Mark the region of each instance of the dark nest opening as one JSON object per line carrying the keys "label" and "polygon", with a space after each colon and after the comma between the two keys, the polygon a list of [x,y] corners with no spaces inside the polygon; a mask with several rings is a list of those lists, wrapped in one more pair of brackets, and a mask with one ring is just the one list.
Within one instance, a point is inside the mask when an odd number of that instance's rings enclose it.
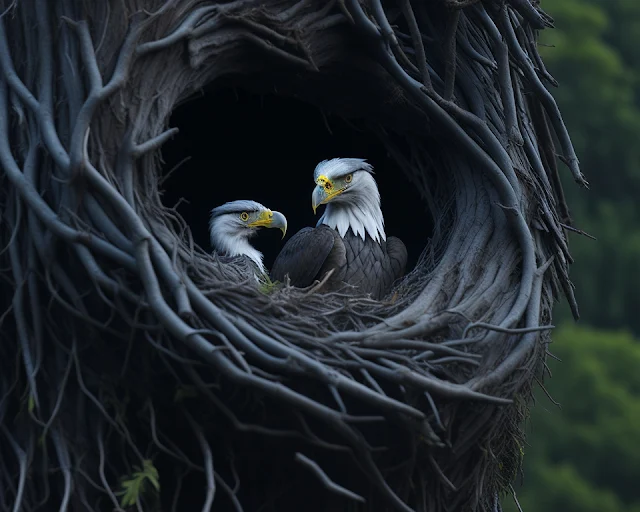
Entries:
{"label": "dark nest opening", "polygon": [[[0,509],[34,509],[44,504],[64,510],[212,510],[496,510],[521,465],[524,425],[534,382],[543,380],[553,301],[563,293],[578,316],[568,272],[567,228],[572,230],[559,179],[556,152],[580,185],[586,185],[558,109],[544,84],[553,84],[536,50],[537,31],[553,24],[533,0],[337,1],[292,0],[213,2],[189,0],[103,2],[26,0],[0,3],[0,211],[1,338],[0,353]],[[333,156],[363,156],[375,163],[389,232],[408,241],[416,267],[382,300],[276,285],[260,286],[241,264],[224,262],[209,250],[206,224],[210,208],[243,192],[290,216],[290,230],[314,223],[309,210],[310,175],[317,160]],[[230,144],[228,123],[236,122],[244,108],[254,136],[245,122]],[[259,111],[249,94],[262,96],[272,110],[258,123]],[[232,106],[221,95],[231,87],[243,91],[241,104]],[[187,153],[198,155],[163,182],[170,167]],[[336,126],[334,138],[321,132],[322,113]],[[304,124],[286,132],[268,129],[287,120]],[[171,204],[183,195],[192,202],[175,210]],[[288,186],[269,191],[276,175]],[[184,102],[204,90],[204,99]]]}
{"label": "dark nest opening", "polygon": [[[374,166],[376,179],[381,192],[386,231],[404,241],[409,253],[407,268],[412,270],[426,245],[433,228],[431,214],[414,183],[407,179],[400,166],[389,153],[377,134],[361,119],[345,119],[300,100],[275,94],[254,94],[243,89],[228,86],[210,88],[179,107],[172,113],[169,124],[181,131],[162,148],[164,167],[168,173],[162,184],[162,201],[168,208],[180,203],[177,210],[188,224],[196,243],[206,250],[211,250],[208,224],[210,209],[233,199],[250,198],[285,214],[288,219],[288,238],[304,227],[316,225],[318,219],[310,207],[313,168],[321,160],[343,156],[355,156],[366,159]],[[266,268],[270,267],[283,243],[279,233],[265,230],[251,243],[264,254]]]}

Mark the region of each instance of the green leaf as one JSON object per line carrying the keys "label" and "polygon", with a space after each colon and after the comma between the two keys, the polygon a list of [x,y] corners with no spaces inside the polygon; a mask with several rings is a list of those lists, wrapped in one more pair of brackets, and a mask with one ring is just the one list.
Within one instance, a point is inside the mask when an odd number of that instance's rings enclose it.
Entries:
{"label": "green leaf", "polygon": [[147,459],[143,461],[143,467],[141,468],[134,466],[135,471],[128,480],[126,479],[121,482],[121,490],[115,493],[121,497],[121,505],[123,508],[135,505],[142,496],[149,490],[145,482],[149,482],[158,493],[160,489],[159,474],[152,461]]}
{"label": "green leaf", "polygon": [[159,479],[159,475],[157,470],[153,464],[154,463],[150,460],[143,461],[144,474],[149,481],[150,481],[157,491],[161,490],[160,489]]}

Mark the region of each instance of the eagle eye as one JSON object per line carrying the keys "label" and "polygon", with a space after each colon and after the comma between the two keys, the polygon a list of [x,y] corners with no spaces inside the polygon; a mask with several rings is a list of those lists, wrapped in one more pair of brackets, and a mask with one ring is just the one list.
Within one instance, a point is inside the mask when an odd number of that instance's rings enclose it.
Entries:
{"label": "eagle eye", "polygon": [[345,178],[345,182],[347,183],[351,183],[353,178],[353,176],[352,174],[348,174]]}
{"label": "eagle eye", "polygon": [[332,184],[328,181],[327,180],[324,184],[325,189],[330,190],[332,188]]}
{"label": "eagle eye", "polygon": [[246,222],[249,218],[249,214],[247,212],[243,212],[240,214],[240,218],[241,220]]}

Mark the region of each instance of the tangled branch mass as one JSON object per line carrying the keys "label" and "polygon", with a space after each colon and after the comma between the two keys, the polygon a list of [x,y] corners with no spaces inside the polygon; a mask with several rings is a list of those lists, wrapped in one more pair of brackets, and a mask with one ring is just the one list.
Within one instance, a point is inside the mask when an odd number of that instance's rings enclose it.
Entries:
{"label": "tangled branch mass", "polygon": [[[393,0],[159,1],[6,0],[0,3],[0,277],[0,510],[300,510],[497,511],[520,467],[524,442],[523,427],[534,383],[543,379],[553,302],[563,294],[578,317],[567,269],[571,262],[566,235],[571,223],[556,164],[556,151],[578,184],[586,186],[560,113],[545,84],[555,85],[536,49],[538,32],[553,25],[534,0]],[[415,204],[430,214],[433,224],[405,222],[423,243],[406,273],[387,293],[360,294],[315,275],[311,282],[257,279],[251,262],[219,254],[193,236],[191,220],[162,198],[170,171],[160,151],[178,132],[170,117],[188,100],[196,103],[221,86],[286,98],[357,124],[366,141],[383,148],[398,173],[376,164],[376,180],[384,182],[383,213],[403,209],[399,181],[418,193]],[[360,179],[344,172],[313,177],[323,185]],[[200,179],[225,179],[229,169],[200,168]],[[170,178],[188,190],[202,185],[187,180],[178,167]],[[209,153],[233,142],[221,136],[210,141]],[[299,176],[282,172],[276,179],[282,184]],[[243,198],[239,188],[219,203]],[[332,157],[369,158],[367,154],[340,154]],[[299,170],[310,184],[313,168]],[[287,204],[266,205],[284,212]],[[278,262],[291,270],[292,259]]]}

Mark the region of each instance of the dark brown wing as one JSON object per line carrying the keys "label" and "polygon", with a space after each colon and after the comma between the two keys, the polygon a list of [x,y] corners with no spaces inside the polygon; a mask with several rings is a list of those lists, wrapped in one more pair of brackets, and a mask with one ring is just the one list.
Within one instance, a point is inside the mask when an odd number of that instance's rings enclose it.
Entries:
{"label": "dark brown wing", "polygon": [[347,267],[344,276],[344,281],[358,288],[359,293],[368,293],[375,299],[380,299],[389,292],[394,281],[403,275],[406,266],[407,254],[406,247],[397,237],[391,237],[385,242],[379,243],[368,236],[364,239],[348,231],[344,239],[344,244],[346,249]]}
{"label": "dark brown wing", "polygon": [[[285,245],[277,257],[270,271],[271,280],[283,282],[288,273],[291,284],[296,287],[306,287],[311,285],[316,279],[320,279],[327,271],[335,267],[340,267],[344,259],[344,246],[334,230],[326,226],[320,226],[316,228],[307,227],[301,230],[292,237]],[[336,277],[332,275],[332,281]]]}
{"label": "dark brown wing", "polygon": [[393,276],[393,281],[394,281],[404,276],[406,270],[407,256],[407,250],[405,245],[399,238],[391,236],[387,238],[386,248],[390,263],[391,272]]}

